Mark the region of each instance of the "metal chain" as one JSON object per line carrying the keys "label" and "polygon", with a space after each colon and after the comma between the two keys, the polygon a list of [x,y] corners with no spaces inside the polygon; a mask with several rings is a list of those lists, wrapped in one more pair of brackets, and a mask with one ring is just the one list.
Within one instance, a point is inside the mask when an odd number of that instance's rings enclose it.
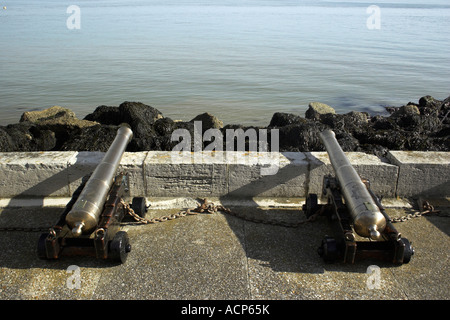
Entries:
{"label": "metal chain", "polygon": [[391,221],[393,223],[404,222],[412,219],[413,218],[420,217],[426,215],[435,214],[439,214],[441,210],[435,210],[433,206],[427,201],[424,201],[422,205],[422,210],[424,211],[419,211],[412,213],[410,213],[401,217],[396,218],[392,218]]}
{"label": "metal chain", "polygon": [[[128,203],[121,199],[121,203],[125,209],[126,213],[133,217],[136,221],[142,224],[153,224],[172,220],[190,215],[196,215],[202,213],[212,214],[218,212],[222,212],[246,221],[257,223],[280,226],[291,228],[296,228],[304,224],[314,222],[318,216],[322,215],[325,207],[323,205],[320,210],[310,216],[308,219],[297,222],[287,222],[276,220],[264,219],[260,219],[246,216],[241,213],[236,212],[222,205],[217,205],[205,199],[195,208],[180,211],[177,213],[171,215],[167,215],[149,219],[141,217],[137,214],[135,212]],[[422,210],[414,213],[410,213],[401,217],[391,219],[392,223],[404,222],[414,218],[432,214],[436,214],[441,217],[445,215],[439,215],[440,211],[435,209],[429,202],[424,201]],[[50,227],[0,227],[0,232],[10,231],[29,232],[44,232],[48,231]]]}
{"label": "metal chain", "polygon": [[182,210],[175,214],[163,216],[156,218],[149,219],[141,217],[137,214],[135,212],[130,205],[131,204],[126,203],[122,198],[120,203],[121,203],[125,209],[126,213],[133,217],[136,221],[141,223],[144,224],[153,224],[155,223],[168,221],[187,216],[188,215],[195,215],[199,213],[200,213],[199,207],[192,209]]}
{"label": "metal chain", "polygon": [[212,214],[218,212],[223,212],[230,215],[246,221],[265,224],[281,226],[286,227],[295,228],[301,225],[315,221],[317,217],[321,214],[323,210],[319,210],[314,214],[310,216],[307,220],[299,221],[301,222],[292,223],[274,220],[266,220],[248,217],[234,211],[222,205],[216,205],[206,199],[203,199],[203,202],[198,204],[196,208],[184,210],[172,215],[149,219],[143,218],[137,215],[134,211],[129,204],[126,203],[122,200],[121,202],[125,209],[127,213],[133,217],[137,221],[144,224],[151,224],[175,219],[189,215],[196,215],[200,213],[207,213]]}

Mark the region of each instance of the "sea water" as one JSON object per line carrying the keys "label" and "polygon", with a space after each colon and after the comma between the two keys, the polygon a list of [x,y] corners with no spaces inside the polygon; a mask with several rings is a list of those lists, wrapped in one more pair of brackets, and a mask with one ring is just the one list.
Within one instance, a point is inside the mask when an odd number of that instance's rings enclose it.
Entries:
{"label": "sea water", "polygon": [[100,105],[118,106],[125,101],[137,101],[153,106],[172,119],[190,120],[202,112],[212,113],[226,124],[268,125],[274,112],[290,112],[303,116],[310,101],[327,103],[341,113],[353,110],[382,114],[386,105],[400,106],[428,94],[442,100],[450,95],[450,1],[339,1],[249,0],[185,1],[103,0],[51,1],[11,0],[0,2],[0,125],[18,122],[22,113],[58,105],[72,109],[80,119]]}

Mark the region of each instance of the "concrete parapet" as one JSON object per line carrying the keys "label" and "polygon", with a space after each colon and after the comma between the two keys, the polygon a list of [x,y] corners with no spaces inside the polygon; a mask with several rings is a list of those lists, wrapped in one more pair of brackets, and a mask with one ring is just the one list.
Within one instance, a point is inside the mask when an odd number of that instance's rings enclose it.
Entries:
{"label": "concrete parapet", "polygon": [[103,158],[104,154],[103,152],[76,152],[69,160],[67,164],[67,173],[70,193],[67,195],[71,195],[81,183],[83,177],[88,174],[92,173],[98,164]]}
{"label": "concrete parapet", "polygon": [[69,185],[68,166],[69,162],[78,152],[12,152],[10,153],[0,153],[0,197],[4,198],[23,197],[65,196],[70,195]]}
{"label": "concrete parapet", "polygon": [[[126,170],[130,176],[130,195],[152,197],[224,197],[235,198],[268,197],[279,198],[304,197],[309,193],[321,193],[323,175],[334,174],[326,152],[294,152],[272,153],[226,152],[180,152],[147,151],[134,153],[126,152],[121,161],[120,170]],[[93,171],[104,155],[100,152],[48,152],[0,153],[0,198],[53,197],[70,197],[80,183],[83,176]],[[436,196],[450,196],[450,152],[416,152],[390,151],[386,161],[373,155],[356,152],[345,153],[361,177],[369,179],[373,190],[377,195],[387,198],[397,197]]]}
{"label": "concrete parapet", "polygon": [[146,195],[154,197],[177,196],[197,196],[199,197],[220,194],[227,192],[227,185],[226,181],[227,171],[227,167],[220,153],[214,154],[206,152],[193,153],[189,152],[149,152],[144,164],[144,178],[147,186]]}
{"label": "concrete parapet", "polygon": [[[396,187],[398,176],[398,166],[383,161],[378,157],[374,155],[357,152],[347,152],[346,155],[352,165],[360,176],[361,178],[368,179],[372,190],[377,195],[385,197],[392,197],[396,196]],[[310,165],[309,172],[309,187],[308,192],[318,194],[322,193],[323,177],[330,174],[334,176],[334,172],[328,156],[327,152],[311,152],[306,154]]]}
{"label": "concrete parapet", "polygon": [[389,151],[388,158],[390,162],[399,167],[399,173],[397,185],[397,195],[404,197],[433,196],[435,197],[450,196],[450,152],[429,152],[407,151]]}
{"label": "concrete parapet", "polygon": [[239,153],[235,161],[228,162],[228,191],[227,196],[236,198],[243,197],[295,197],[302,196],[306,193],[307,187],[308,163],[304,153],[285,152],[287,153],[259,153],[256,159],[246,159],[253,156],[246,153]]}

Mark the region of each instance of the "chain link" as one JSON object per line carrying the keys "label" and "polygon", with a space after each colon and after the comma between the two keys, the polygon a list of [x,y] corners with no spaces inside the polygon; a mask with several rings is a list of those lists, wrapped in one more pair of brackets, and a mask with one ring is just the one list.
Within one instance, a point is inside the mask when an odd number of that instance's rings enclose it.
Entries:
{"label": "chain link", "polygon": [[212,214],[218,212],[222,212],[246,221],[257,223],[273,225],[286,227],[295,228],[301,225],[315,221],[317,217],[322,213],[323,209],[310,216],[307,220],[292,223],[288,222],[265,219],[267,220],[249,217],[235,211],[233,211],[229,208],[222,205],[216,205],[206,199],[203,199],[196,208],[184,210],[172,215],[149,219],[143,218],[136,214],[129,204],[126,203],[122,200],[121,202],[127,213],[133,217],[137,221],[144,224],[151,224],[168,221],[189,215],[196,215],[200,213],[207,213]]}
{"label": "chain link", "polygon": [[[141,224],[153,224],[172,220],[184,217],[190,215],[197,215],[203,213],[212,214],[218,212],[222,212],[227,214],[249,222],[265,224],[292,228],[296,228],[302,225],[313,222],[323,213],[325,206],[322,206],[320,210],[311,215],[308,219],[297,222],[290,222],[267,219],[262,219],[245,216],[244,214],[233,211],[229,208],[222,205],[216,205],[206,199],[202,199],[202,203],[199,203],[197,207],[192,209],[182,210],[174,214],[161,216],[156,218],[147,219],[139,216],[128,203],[121,199],[121,203],[124,208],[126,213],[133,217],[135,221]],[[405,215],[401,217],[391,219],[392,223],[404,222],[412,219],[426,215],[435,214],[442,216],[449,217],[444,215],[440,215],[440,211],[435,209],[429,202],[424,201],[422,211],[419,211]],[[50,229],[49,225],[45,227],[0,227],[0,232],[10,231],[29,232],[46,232]]]}
{"label": "chain link", "polygon": [[393,223],[404,222],[412,219],[413,218],[421,217],[421,216],[433,214],[439,214],[441,210],[435,210],[433,206],[427,201],[424,201],[422,205],[422,211],[418,211],[413,213],[410,213],[401,217],[396,218],[392,218],[391,221]]}

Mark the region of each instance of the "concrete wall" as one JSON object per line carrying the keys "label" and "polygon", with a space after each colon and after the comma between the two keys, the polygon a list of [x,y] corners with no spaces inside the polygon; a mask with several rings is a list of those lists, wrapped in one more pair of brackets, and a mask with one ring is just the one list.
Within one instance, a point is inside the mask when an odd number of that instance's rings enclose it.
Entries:
{"label": "concrete wall", "polygon": [[[323,175],[334,173],[326,152],[293,153],[203,152],[194,153],[186,152],[182,153],[151,151],[147,152],[125,153],[122,159],[120,170],[127,170],[130,175],[130,196],[165,197],[200,197],[204,196],[219,197],[303,197],[310,193],[321,193]],[[45,197],[70,197],[85,175],[92,172],[104,155],[99,152],[39,152],[13,153],[0,153],[0,198]],[[373,190],[377,195],[385,197],[450,196],[450,152],[413,152],[391,151],[386,159],[380,159],[376,156],[355,152],[346,154],[361,177],[369,179]]]}

